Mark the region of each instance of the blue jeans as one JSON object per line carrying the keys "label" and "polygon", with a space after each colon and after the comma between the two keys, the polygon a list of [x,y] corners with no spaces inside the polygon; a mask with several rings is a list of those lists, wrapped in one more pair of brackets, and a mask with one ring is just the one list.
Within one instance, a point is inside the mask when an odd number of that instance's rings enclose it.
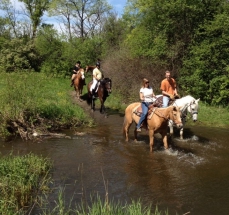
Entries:
{"label": "blue jeans", "polygon": [[148,108],[151,103],[149,102],[142,102],[141,105],[142,109],[142,113],[138,123],[137,125],[137,129],[139,129],[146,116],[147,116]]}
{"label": "blue jeans", "polygon": [[163,108],[168,107],[168,105],[170,98],[167,96],[163,96]]}

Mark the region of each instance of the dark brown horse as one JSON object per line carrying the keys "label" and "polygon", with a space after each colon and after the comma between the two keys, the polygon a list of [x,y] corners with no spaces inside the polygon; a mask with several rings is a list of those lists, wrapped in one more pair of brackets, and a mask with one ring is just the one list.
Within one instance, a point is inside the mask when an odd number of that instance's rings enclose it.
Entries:
{"label": "dark brown horse", "polygon": [[[151,153],[153,151],[154,139],[154,134],[156,133],[160,133],[162,137],[165,149],[168,149],[167,135],[167,131],[168,121],[171,120],[175,123],[178,128],[180,128],[183,126],[181,118],[181,114],[180,109],[179,107],[170,106],[166,108],[157,108],[151,107],[153,108],[151,113],[150,114],[147,118],[147,123],[143,124],[143,127],[149,130],[149,139],[150,149]],[[135,111],[140,105],[141,107],[141,103],[138,102],[130,104],[126,109],[125,112],[125,116],[123,126],[123,133],[127,142],[129,139],[128,135],[130,126],[134,121],[136,125],[141,117],[136,114],[135,115]],[[137,132],[135,127],[134,133],[135,141],[137,141]]]}
{"label": "dark brown horse", "polygon": [[75,91],[76,91],[76,95],[79,100],[80,98],[80,97],[82,94],[84,83],[85,76],[84,75],[84,69],[81,68],[75,76],[73,83]]}
{"label": "dark brown horse", "polygon": [[[100,113],[104,113],[105,112],[105,108],[104,104],[107,98],[111,92],[112,82],[110,78],[105,78],[100,81],[97,93],[96,95],[98,99],[99,98],[101,105],[100,109]],[[94,112],[95,108],[95,99],[97,98],[93,98],[91,92],[90,93],[90,88],[93,82],[89,82],[87,87],[88,89],[88,96],[87,101],[88,105],[91,105],[91,108]]]}

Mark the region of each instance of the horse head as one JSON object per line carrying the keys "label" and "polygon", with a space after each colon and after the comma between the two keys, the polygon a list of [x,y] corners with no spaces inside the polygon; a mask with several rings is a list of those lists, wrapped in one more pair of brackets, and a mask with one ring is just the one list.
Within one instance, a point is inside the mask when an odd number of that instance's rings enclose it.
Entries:
{"label": "horse head", "polygon": [[168,108],[171,108],[170,115],[169,114],[170,121],[171,119],[178,128],[182,128],[183,126],[182,120],[181,118],[182,114],[180,110],[180,107],[175,106],[171,106]]}
{"label": "horse head", "polygon": [[192,116],[193,121],[196,122],[197,121],[198,111],[198,103],[200,99],[193,99],[193,101],[191,101],[188,107],[188,111]]}
{"label": "horse head", "polygon": [[80,77],[83,81],[85,78],[84,73],[84,69],[81,68],[78,72],[79,76],[79,79]]}
{"label": "horse head", "polygon": [[110,78],[104,78],[103,80],[104,86],[108,93],[111,93],[112,82]]}

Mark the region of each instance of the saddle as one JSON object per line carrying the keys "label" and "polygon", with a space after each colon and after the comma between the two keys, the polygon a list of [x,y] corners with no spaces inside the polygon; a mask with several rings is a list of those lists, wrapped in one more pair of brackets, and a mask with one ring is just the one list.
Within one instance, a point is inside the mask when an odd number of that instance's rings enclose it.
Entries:
{"label": "saddle", "polygon": [[[163,96],[158,97],[151,105],[149,105],[147,116],[146,119],[150,119],[152,116],[152,112],[153,114],[157,107],[158,108],[162,108],[163,104]],[[135,108],[133,112],[134,113],[138,116],[141,117],[142,111],[142,109],[141,104]],[[170,98],[168,106],[172,105],[175,101],[176,100],[171,100]]]}

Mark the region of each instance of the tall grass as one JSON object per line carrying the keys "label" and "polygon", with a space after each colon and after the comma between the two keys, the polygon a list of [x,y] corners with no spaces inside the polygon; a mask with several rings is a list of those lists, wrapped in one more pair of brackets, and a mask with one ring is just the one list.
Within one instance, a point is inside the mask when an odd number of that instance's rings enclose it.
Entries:
{"label": "tall grass", "polygon": [[11,155],[4,157],[0,158],[0,214],[11,215],[21,214],[25,214],[25,211],[28,211],[28,207],[32,205],[36,197],[36,193],[43,192],[41,191],[47,190],[48,183],[50,182],[49,173],[52,165],[49,160],[32,154],[30,154],[23,156],[15,156]]}
{"label": "tall grass", "polygon": [[133,201],[129,204],[126,203],[124,204],[118,201],[119,202],[109,201],[109,202],[101,200],[100,196],[96,196],[95,198],[91,198],[91,205],[85,205],[83,201],[79,204],[75,205],[76,206],[66,205],[64,202],[64,196],[63,194],[64,190],[63,190],[59,192],[58,200],[56,203],[56,207],[52,210],[44,209],[42,213],[44,215],[68,215],[72,214],[79,215],[168,215],[168,211],[163,212],[159,210],[157,206],[155,207],[154,212],[151,206],[152,205],[147,206],[143,206],[143,205],[140,200],[136,201]]}
{"label": "tall grass", "polygon": [[29,129],[33,129],[42,124],[43,128],[50,129],[57,129],[63,127],[73,127],[85,124],[89,126],[93,124],[93,121],[85,114],[84,110],[75,104],[73,104],[70,94],[69,80],[61,78],[50,78],[38,73],[14,73],[13,74],[1,73],[0,86],[0,128],[1,136],[5,136],[11,132],[18,132],[23,131],[25,132]]}

